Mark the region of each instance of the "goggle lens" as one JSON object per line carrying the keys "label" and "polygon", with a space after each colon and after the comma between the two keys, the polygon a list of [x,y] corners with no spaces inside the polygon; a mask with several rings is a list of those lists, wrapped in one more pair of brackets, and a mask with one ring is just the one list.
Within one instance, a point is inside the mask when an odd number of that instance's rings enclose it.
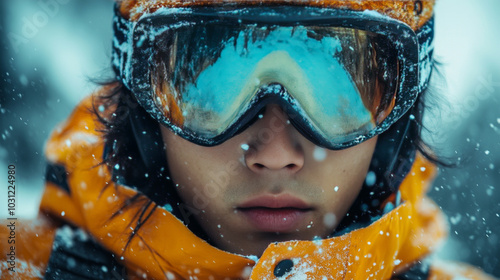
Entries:
{"label": "goggle lens", "polygon": [[273,84],[281,84],[288,94],[282,98],[293,100],[289,105],[314,127],[325,138],[334,144],[351,141],[361,134],[365,134],[384,121],[394,107],[398,85],[398,54],[383,35],[352,28],[321,26],[275,26],[206,24],[167,29],[155,37],[151,67],[152,94],[157,107],[169,123],[196,136],[208,139],[216,138],[230,127],[254,104],[261,89]]}

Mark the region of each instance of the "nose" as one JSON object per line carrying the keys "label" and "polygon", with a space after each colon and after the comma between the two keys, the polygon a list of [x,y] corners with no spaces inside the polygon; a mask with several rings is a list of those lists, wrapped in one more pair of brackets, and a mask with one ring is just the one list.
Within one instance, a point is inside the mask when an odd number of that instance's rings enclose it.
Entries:
{"label": "nose", "polygon": [[303,148],[298,140],[298,132],[293,126],[289,125],[287,114],[277,105],[271,104],[266,106],[265,112],[260,120],[253,124],[249,131],[250,135],[249,148],[245,155],[244,161],[249,169],[256,173],[261,173],[271,171],[285,171],[295,173],[301,170],[304,164],[304,155]]}

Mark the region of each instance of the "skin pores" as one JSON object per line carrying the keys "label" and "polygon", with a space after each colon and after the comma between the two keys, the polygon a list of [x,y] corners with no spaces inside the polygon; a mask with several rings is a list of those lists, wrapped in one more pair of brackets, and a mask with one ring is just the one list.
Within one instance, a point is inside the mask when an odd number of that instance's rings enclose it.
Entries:
{"label": "skin pores", "polygon": [[178,185],[177,190],[184,204],[182,209],[191,209],[191,214],[200,224],[215,245],[221,249],[234,253],[259,256],[271,242],[293,240],[310,240],[316,237],[326,237],[333,231],[350,207],[361,190],[376,144],[376,137],[348,149],[335,151],[320,148],[302,136],[293,126],[288,123],[286,114],[276,105],[268,105],[264,114],[251,126],[243,132],[220,145],[212,147],[203,147],[184,140],[162,126],[162,133],[167,152],[167,158],[172,179]]}

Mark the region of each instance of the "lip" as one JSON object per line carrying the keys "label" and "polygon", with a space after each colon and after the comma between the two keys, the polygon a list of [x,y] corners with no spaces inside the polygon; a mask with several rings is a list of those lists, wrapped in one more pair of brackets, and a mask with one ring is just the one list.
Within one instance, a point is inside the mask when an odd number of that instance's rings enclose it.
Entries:
{"label": "lip", "polygon": [[263,195],[252,198],[241,203],[236,209],[250,222],[250,224],[258,230],[264,232],[268,232],[285,233],[295,231],[300,225],[304,223],[308,213],[314,209],[300,198],[287,194],[282,194],[278,195]]}
{"label": "lip", "polygon": [[313,208],[306,203],[306,202],[301,199],[289,194],[281,194],[277,195],[263,195],[251,198],[241,203],[238,207],[239,208],[265,207],[266,208],[289,208],[306,209]]}

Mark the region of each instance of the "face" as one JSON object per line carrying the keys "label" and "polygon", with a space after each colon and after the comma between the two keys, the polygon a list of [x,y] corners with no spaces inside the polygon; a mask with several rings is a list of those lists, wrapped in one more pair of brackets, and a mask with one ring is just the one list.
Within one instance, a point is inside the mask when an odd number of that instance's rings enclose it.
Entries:
{"label": "face", "polygon": [[332,232],[343,218],[360,191],[367,172],[375,148],[376,137],[351,148],[335,151],[320,148],[301,135],[287,120],[287,116],[278,105],[268,105],[260,119],[242,133],[215,147],[203,147],[184,140],[162,126],[162,133],[167,152],[167,157],[173,181],[178,185],[177,190],[184,203],[183,209],[189,209],[191,215],[188,219],[196,219],[216,246],[224,250],[238,254],[259,256],[271,242],[293,240],[311,240],[316,237],[324,238]]}

